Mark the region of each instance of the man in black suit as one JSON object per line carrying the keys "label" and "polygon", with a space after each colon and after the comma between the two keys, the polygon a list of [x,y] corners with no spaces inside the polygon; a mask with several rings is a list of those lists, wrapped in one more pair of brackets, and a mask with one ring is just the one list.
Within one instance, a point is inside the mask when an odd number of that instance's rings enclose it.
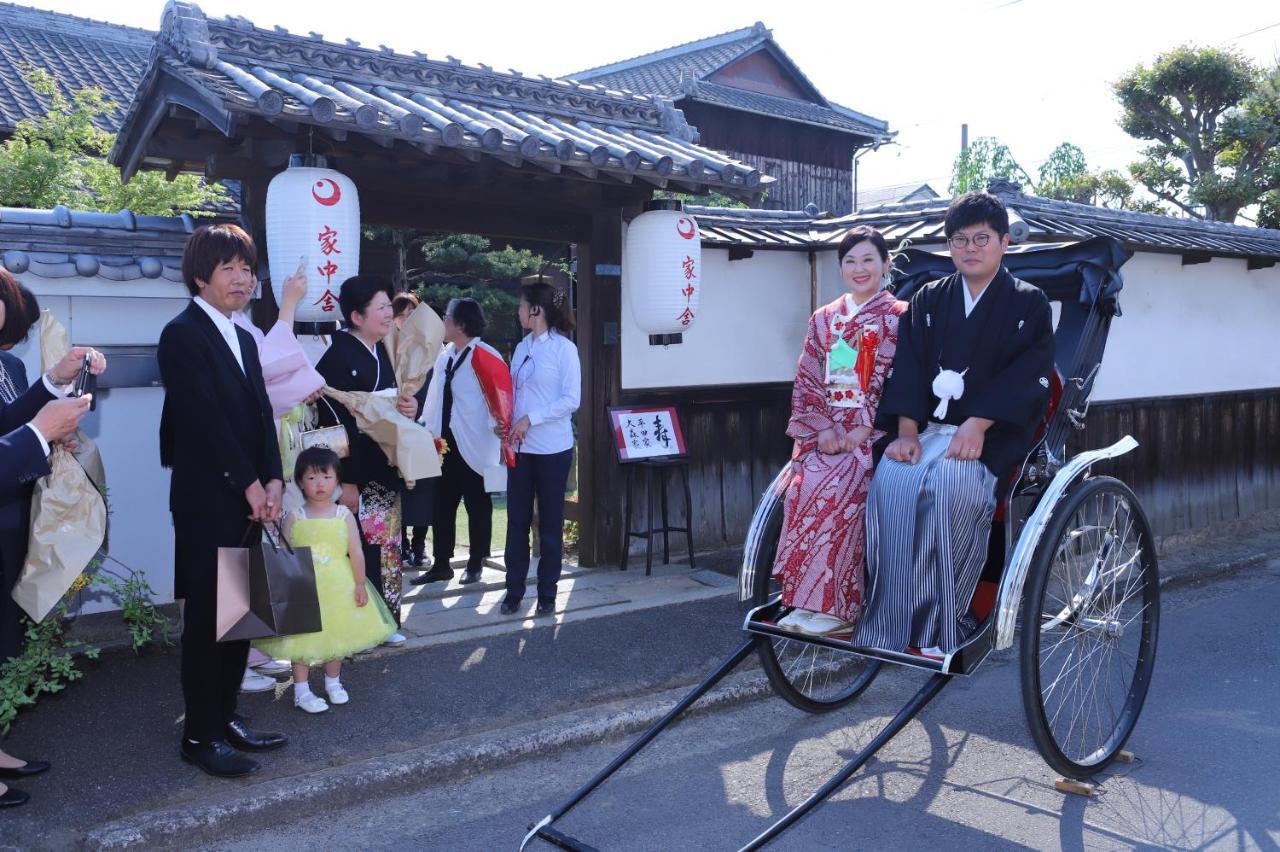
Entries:
{"label": "man in black suit", "polygon": [[182,269],[193,302],[163,329],[157,356],[166,393],[160,429],[161,464],[172,470],[170,502],[175,534],[175,597],[185,599],[181,675],[186,714],[180,755],[215,777],[236,777],[256,771],[258,764],[236,750],[262,751],[282,747],[288,740],[281,734],[254,731],[235,713],[236,701],[249,650],[249,642],[216,642],[216,569],[218,548],[244,546],[253,523],[277,521],[282,506],[282,468],[272,413],[253,337],[233,324],[230,315],[246,306],[255,287],[256,250],[248,234],[233,224],[198,227],[185,246]]}

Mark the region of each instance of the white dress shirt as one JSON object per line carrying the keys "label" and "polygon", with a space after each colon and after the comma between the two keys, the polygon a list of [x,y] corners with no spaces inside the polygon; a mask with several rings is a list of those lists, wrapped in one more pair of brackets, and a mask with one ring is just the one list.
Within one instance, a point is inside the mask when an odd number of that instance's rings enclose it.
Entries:
{"label": "white dress shirt", "polygon": [[528,416],[531,426],[517,450],[522,453],[545,455],[572,449],[574,442],[571,419],[580,404],[581,388],[581,368],[577,350],[573,342],[553,329],[535,337],[530,333],[517,345],[511,361],[514,396],[514,421],[518,422],[521,417]]}
{"label": "white dress shirt", "polygon": [[211,319],[226,343],[243,373],[245,370],[243,357],[235,324],[230,317],[223,314],[208,303],[200,296],[196,296],[193,300]]}
{"label": "white dress shirt", "polygon": [[[450,386],[452,395],[450,426],[456,446],[449,448],[457,452],[473,471],[483,476],[486,469],[499,464],[501,460],[501,440],[493,431],[498,422],[491,414],[472,366],[473,352],[454,371]],[[424,405],[421,421],[434,436],[443,436],[442,410],[444,384],[448,365],[465,351],[481,347],[500,360],[502,355],[478,338],[473,338],[463,350],[457,350],[452,342],[443,347],[436,361]]]}

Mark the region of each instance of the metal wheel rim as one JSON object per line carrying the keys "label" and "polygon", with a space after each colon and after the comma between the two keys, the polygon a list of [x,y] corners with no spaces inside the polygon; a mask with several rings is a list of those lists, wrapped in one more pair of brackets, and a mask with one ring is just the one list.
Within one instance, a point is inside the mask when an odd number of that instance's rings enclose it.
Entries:
{"label": "metal wheel rim", "polygon": [[1057,545],[1039,603],[1036,665],[1045,728],[1064,757],[1083,767],[1107,761],[1131,731],[1142,701],[1150,668],[1150,624],[1156,606],[1146,565],[1152,557],[1144,520],[1126,494],[1102,488],[1077,507]]}
{"label": "metal wheel rim", "polygon": [[[782,675],[799,694],[815,702],[828,703],[842,700],[862,687],[862,678],[870,662],[865,658],[801,640],[770,637],[771,653]],[[770,601],[781,596],[776,583],[770,580]]]}

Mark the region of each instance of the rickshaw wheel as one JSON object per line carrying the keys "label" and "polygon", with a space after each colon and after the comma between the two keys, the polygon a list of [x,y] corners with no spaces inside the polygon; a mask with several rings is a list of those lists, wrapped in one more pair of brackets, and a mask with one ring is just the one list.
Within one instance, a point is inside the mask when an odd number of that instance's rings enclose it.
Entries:
{"label": "rickshaw wheel", "polygon": [[1153,671],[1159,620],[1158,567],[1150,525],[1135,495],[1127,485],[1111,477],[1096,477],[1075,484],[1055,509],[1039,543],[1024,590],[1021,614],[1021,682],[1023,703],[1031,734],[1042,756],[1052,768],[1071,778],[1086,779],[1105,768],[1125,745],[1141,713]]}
{"label": "rickshaw wheel", "polygon": [[[812,713],[828,712],[844,706],[858,697],[872,681],[879,670],[881,662],[796,639],[759,636],[757,642],[757,650],[762,666],[775,690],[789,703],[802,710]],[[782,524],[783,501],[778,501],[768,519],[763,539],[769,545],[761,547],[756,559],[752,606],[759,606],[779,597],[782,591],[771,575]]]}

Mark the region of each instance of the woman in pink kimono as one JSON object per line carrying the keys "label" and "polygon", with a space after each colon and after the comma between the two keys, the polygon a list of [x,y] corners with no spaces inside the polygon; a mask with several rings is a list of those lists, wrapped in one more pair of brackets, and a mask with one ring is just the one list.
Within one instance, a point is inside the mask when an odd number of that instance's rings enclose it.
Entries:
{"label": "woman in pink kimono", "polygon": [[793,610],[779,621],[779,626],[801,633],[824,635],[850,632],[862,613],[865,546],[865,505],[872,474],[872,444],[882,433],[873,430],[874,416],[896,347],[899,317],[908,306],[883,289],[891,266],[885,239],[873,228],[862,226],[849,230],[837,249],[842,278],[849,292],[812,314],[798,365],[787,432],[795,441],[784,507],[784,520],[773,571],[783,590],[782,603]]}

